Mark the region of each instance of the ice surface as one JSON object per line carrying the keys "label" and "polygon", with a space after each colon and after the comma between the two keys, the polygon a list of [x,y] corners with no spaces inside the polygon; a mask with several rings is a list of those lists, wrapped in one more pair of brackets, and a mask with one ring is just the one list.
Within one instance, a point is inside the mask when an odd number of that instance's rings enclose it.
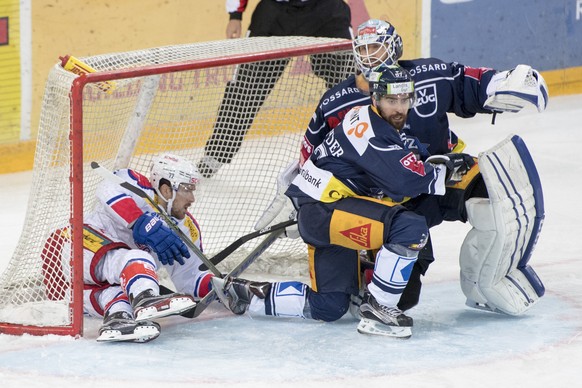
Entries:
{"label": "ice surface", "polygon": [[[454,118],[452,128],[468,145],[466,152],[475,154],[490,147],[513,133],[523,138],[537,165],[544,191],[546,218],[538,244],[530,262],[546,286],[546,295],[522,317],[511,317],[467,308],[459,285],[458,251],[469,226],[458,223],[444,224],[432,230],[436,260],[426,276],[420,304],[409,313],[415,320],[412,339],[400,340],[359,335],[355,329],[357,322],[348,316],[334,323],[232,316],[221,305],[213,305],[196,321],[178,317],[161,320],[163,334],[155,341],[145,344],[116,344],[95,342],[99,320],[85,319],[85,338],[16,336],[0,335],[0,387],[149,387],[333,387],[576,387],[582,380],[582,255],[576,242],[581,236],[582,207],[577,200],[582,190],[582,164],[578,158],[582,148],[582,94],[551,98],[547,111],[540,115],[531,107],[518,114],[498,115],[496,125],[490,126],[490,115],[466,120]],[[0,201],[3,205],[0,220],[0,270],[4,269],[18,240],[25,216],[31,173],[1,175]]]}

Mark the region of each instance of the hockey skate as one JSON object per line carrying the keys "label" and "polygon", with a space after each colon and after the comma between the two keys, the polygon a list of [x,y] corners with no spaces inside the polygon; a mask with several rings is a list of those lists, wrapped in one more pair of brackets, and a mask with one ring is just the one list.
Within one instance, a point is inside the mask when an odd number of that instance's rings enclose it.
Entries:
{"label": "hockey skate", "polygon": [[99,330],[99,336],[96,340],[99,342],[132,342],[145,343],[153,340],[160,335],[160,326],[156,322],[148,321],[136,322],[128,312],[124,311],[119,311],[112,314],[107,314],[104,318],[103,324]]}
{"label": "hockey skate", "polygon": [[405,315],[396,307],[392,308],[382,305],[368,292],[366,292],[359,310],[361,320],[357,328],[358,332],[363,334],[378,335],[407,339],[411,337],[412,333],[413,319]]}
{"label": "hockey skate", "polygon": [[266,282],[257,282],[231,277],[224,278],[214,277],[211,280],[214,290],[216,290],[217,296],[225,307],[235,314],[240,315],[244,314],[247,310],[253,295],[254,295],[264,300],[270,289],[272,283]]}
{"label": "hockey skate", "polygon": [[138,322],[165,317],[173,315],[179,315],[195,307],[196,303],[193,297],[188,295],[175,293],[167,295],[155,295],[151,289],[142,292],[135,297],[130,299],[134,312],[135,320]]}

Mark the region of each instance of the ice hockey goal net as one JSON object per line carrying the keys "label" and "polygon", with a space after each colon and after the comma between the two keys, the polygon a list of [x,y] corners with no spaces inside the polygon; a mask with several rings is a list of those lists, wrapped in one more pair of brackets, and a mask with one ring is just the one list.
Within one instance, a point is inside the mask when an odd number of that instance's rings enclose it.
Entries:
{"label": "ice hockey goal net", "polygon": [[[196,201],[190,210],[202,226],[204,251],[210,257],[241,236],[253,231],[253,225],[274,195],[277,175],[287,164],[298,157],[300,139],[323,92],[332,85],[341,81],[353,71],[349,41],[323,38],[287,37],[283,38],[251,38],[166,47],[80,58],[96,71],[81,77],[57,64],[49,74],[42,106],[31,190],[25,225],[14,253],[0,279],[0,333],[82,335],[83,321],[82,296],[82,238],[83,212],[90,212],[94,205],[94,191],[100,179],[90,168],[90,161],[96,161],[109,169],[129,167],[147,174],[152,155],[166,151],[178,153],[197,163],[204,155],[204,146],[215,128],[235,128],[243,122],[250,127],[239,150],[210,178],[203,179],[196,193]],[[306,248],[300,240],[280,239],[252,266],[256,271],[284,274],[293,273],[304,276],[307,272]],[[220,265],[226,269],[257,244],[260,238],[248,242]],[[232,82],[247,82],[245,87],[225,92]],[[224,147],[232,147],[237,140],[228,136],[221,138]],[[230,105],[220,103],[226,93],[233,93]],[[248,79],[233,78],[245,66]],[[69,238],[73,247],[65,253],[62,243]],[[59,238],[48,239],[56,230],[64,230]],[[272,76],[282,71],[280,79]],[[221,119],[215,120],[220,109]]]}

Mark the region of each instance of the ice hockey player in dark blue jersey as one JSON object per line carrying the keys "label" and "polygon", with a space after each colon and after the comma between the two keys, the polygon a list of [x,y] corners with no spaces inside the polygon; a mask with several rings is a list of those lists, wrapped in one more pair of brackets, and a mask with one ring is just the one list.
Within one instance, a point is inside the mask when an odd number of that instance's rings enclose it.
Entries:
{"label": "ice hockey player in dark blue jersey", "polygon": [[425,218],[405,208],[400,204],[422,194],[437,195],[445,194],[447,184],[467,173],[474,164],[472,157],[462,153],[442,155],[423,161],[427,154],[417,139],[402,132],[409,110],[415,103],[414,85],[407,70],[395,65],[369,75],[373,104],[351,109],[336,128],[329,132],[293,181],[286,193],[298,208],[299,231],[303,240],[309,244],[312,287],[296,282],[257,283],[236,278],[214,279],[213,284],[223,304],[235,313],[241,314],[248,310],[258,315],[293,316],[328,321],[338,320],[348,311],[351,295],[358,294],[360,287],[358,258],[359,250],[378,250],[373,277],[359,309],[360,318],[359,333],[405,338],[411,337],[413,321],[396,306],[406,285],[419,252],[424,246],[428,237],[428,229]]}

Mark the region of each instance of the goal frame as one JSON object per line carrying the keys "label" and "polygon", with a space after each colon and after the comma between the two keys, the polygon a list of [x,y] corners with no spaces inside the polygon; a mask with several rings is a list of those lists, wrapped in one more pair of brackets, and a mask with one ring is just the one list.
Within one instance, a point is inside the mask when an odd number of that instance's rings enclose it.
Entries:
{"label": "goal frame", "polygon": [[316,44],[278,50],[271,50],[248,54],[241,54],[151,66],[146,66],[108,71],[101,71],[80,75],[73,80],[69,95],[70,111],[70,125],[69,136],[70,150],[69,159],[70,163],[69,186],[71,199],[69,218],[71,245],[70,265],[72,269],[71,274],[71,292],[69,306],[72,323],[67,326],[35,326],[6,323],[0,322],[0,333],[19,335],[23,334],[40,335],[52,334],[78,337],[83,337],[83,220],[84,186],[83,117],[84,113],[83,108],[84,89],[86,85],[131,78],[182,72],[217,67],[297,57],[306,55],[319,54],[351,50],[351,41]]}

